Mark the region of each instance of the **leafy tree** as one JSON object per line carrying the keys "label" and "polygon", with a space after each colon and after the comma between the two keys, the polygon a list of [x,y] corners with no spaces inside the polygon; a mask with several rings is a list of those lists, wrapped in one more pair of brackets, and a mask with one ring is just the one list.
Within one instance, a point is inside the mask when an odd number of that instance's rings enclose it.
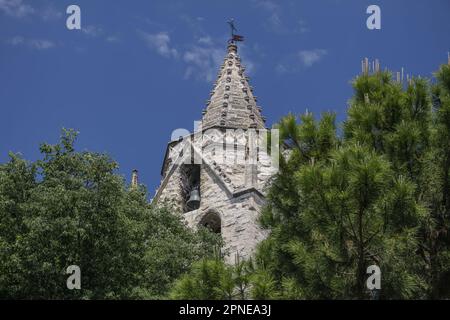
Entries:
{"label": "leafy tree", "polygon": [[256,299],[271,299],[276,298],[278,294],[274,279],[269,273],[262,269],[255,271],[253,259],[244,260],[236,256],[235,265],[230,265],[225,263],[221,256],[217,255],[214,259],[208,259],[195,263],[192,269],[178,280],[176,282],[171,292],[170,297],[174,299],[187,299],[198,300],[205,299],[210,300],[233,299],[238,299],[243,300],[251,298]]}
{"label": "leafy tree", "polygon": [[[156,208],[148,204],[145,187],[129,188],[115,171],[119,166],[106,155],[88,152],[75,152],[74,147],[76,133],[70,130],[63,132],[60,143],[55,145],[44,144],[40,146],[44,158],[31,164],[17,155],[10,154],[11,160],[7,163],[0,165],[0,262],[0,297],[26,299],[96,299],[155,298],[164,296],[172,282],[180,275],[188,270],[192,262],[213,253],[210,248],[219,240],[204,231],[194,233],[183,224],[181,217],[173,213],[167,208]],[[81,269],[81,290],[67,290],[65,269],[70,265],[78,265]]]}
{"label": "leafy tree", "polygon": [[428,223],[423,231],[420,254],[427,265],[425,271],[428,277],[429,289],[429,298],[450,298],[450,290],[448,286],[450,279],[450,163],[450,65],[442,65],[436,74],[437,82],[432,88],[433,106],[434,111],[429,130],[430,147],[424,158],[424,163],[421,178],[421,191],[418,195],[419,199],[423,202],[428,210]]}
{"label": "leafy tree", "polygon": [[170,297],[174,299],[205,300],[219,300],[232,299],[234,289],[233,274],[232,267],[225,264],[223,260],[219,257],[212,259],[205,259],[195,263],[189,273],[186,274],[177,280],[171,292]]}
{"label": "leafy tree", "polygon": [[[274,219],[275,211],[265,211],[265,217],[270,216],[272,233],[269,239],[275,247],[276,255],[270,260],[262,256],[270,267],[274,268],[279,275],[280,282],[287,277],[292,281],[297,280],[300,297],[309,298],[368,298],[365,288],[366,268],[373,264],[379,265],[383,271],[384,292],[392,297],[408,297],[421,286],[421,280],[412,271],[418,262],[409,253],[417,249],[416,233],[422,214],[421,208],[414,201],[412,185],[402,177],[395,179],[387,161],[364,147],[356,145],[336,150],[331,156],[330,163],[316,163],[302,166],[295,174],[295,184],[301,204],[289,217],[281,213]],[[390,277],[400,283],[401,276],[405,278],[405,283],[390,284]],[[396,263],[385,268],[387,261]],[[398,212],[399,206],[402,206],[402,211]],[[259,256],[265,255],[263,250]]]}
{"label": "leafy tree", "polygon": [[437,84],[432,86],[426,79],[413,79],[405,86],[392,80],[388,71],[358,77],[352,82],[356,93],[351,100],[347,119],[344,123],[343,138],[337,138],[333,115],[326,114],[317,122],[310,113],[300,117],[300,124],[292,114],[281,120],[279,126],[282,139],[290,149],[288,158],[280,160],[280,171],[274,181],[268,197],[268,205],[261,218],[262,225],[272,230],[269,238],[260,245],[257,256],[263,269],[268,271],[275,280],[277,289],[283,298],[370,298],[369,292],[365,289],[366,269],[371,264],[377,264],[382,270],[382,298],[430,298],[448,297],[449,292],[445,285],[450,277],[448,248],[450,143],[450,66],[442,66],[437,75]]}
{"label": "leafy tree", "polygon": [[[419,78],[412,79],[405,90],[394,94],[397,98],[375,98],[370,91],[364,91],[369,97],[364,105],[381,106],[388,109],[396,108],[398,115],[395,122],[385,125],[372,121],[368,121],[363,134],[372,136],[376,133],[384,148],[381,152],[388,157],[396,173],[404,175],[415,185],[414,198],[424,208],[425,216],[425,224],[420,227],[419,249],[416,253],[422,258],[423,269],[419,273],[426,278],[426,296],[430,298],[449,298],[450,294],[446,284],[450,278],[449,259],[449,203],[450,191],[449,187],[450,151],[449,98],[450,86],[450,65],[442,65],[436,74],[437,84],[431,85],[427,80]],[[396,92],[403,87],[393,82],[386,76],[384,84],[379,81],[379,76],[375,75],[371,77],[361,77],[357,79],[358,88],[362,88],[369,78],[378,84],[378,88],[391,87],[387,92]],[[352,116],[347,124],[346,131],[348,137],[356,136],[351,133],[359,131],[355,127],[361,128],[358,119],[363,118],[363,113],[370,114],[365,108],[359,112],[352,107],[349,112]],[[363,95],[363,89],[357,91],[355,103],[361,105],[362,101],[359,97]],[[386,109],[374,107],[382,114],[386,114]],[[363,142],[362,138],[356,140]],[[383,91],[379,89],[374,91]]]}
{"label": "leafy tree", "polygon": [[251,296],[253,299],[262,300],[276,299],[279,297],[279,293],[277,289],[276,284],[274,277],[270,273],[270,272],[262,268],[260,268],[253,273],[251,279],[252,279],[251,284]]}

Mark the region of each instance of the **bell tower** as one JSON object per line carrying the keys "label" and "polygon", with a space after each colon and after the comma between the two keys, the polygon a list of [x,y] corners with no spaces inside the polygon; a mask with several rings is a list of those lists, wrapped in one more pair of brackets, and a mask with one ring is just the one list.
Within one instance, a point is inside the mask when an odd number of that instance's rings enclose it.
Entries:
{"label": "bell tower", "polygon": [[162,179],[153,201],[159,204],[168,203],[177,211],[181,213],[190,227],[204,226],[222,235],[225,245],[224,252],[226,261],[233,263],[236,254],[245,259],[251,256],[259,242],[266,237],[266,232],[259,227],[258,218],[265,202],[265,192],[270,183],[270,179],[276,171],[266,147],[267,140],[266,135],[265,119],[262,115],[243,65],[239,56],[236,41],[242,41],[243,37],[234,35],[234,25],[223,63],[220,67],[218,76],[202,114],[202,121],[193,133],[168,143],[161,172]]}

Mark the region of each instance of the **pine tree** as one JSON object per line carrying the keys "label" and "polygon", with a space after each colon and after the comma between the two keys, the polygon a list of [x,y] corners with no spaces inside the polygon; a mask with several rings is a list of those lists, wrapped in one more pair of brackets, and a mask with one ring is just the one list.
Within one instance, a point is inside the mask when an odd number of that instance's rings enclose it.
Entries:
{"label": "pine tree", "polygon": [[450,137],[450,75],[449,66],[442,66],[436,76],[438,80],[431,93],[429,81],[419,78],[412,79],[407,85],[393,81],[389,72],[360,75],[353,82],[355,93],[350,105],[342,139],[336,139],[332,116],[326,115],[317,123],[310,114],[302,116],[300,125],[292,114],[280,121],[281,137],[290,149],[287,159],[281,158],[280,172],[276,177],[268,197],[268,205],[261,219],[262,225],[272,230],[269,238],[260,245],[257,259],[275,279],[282,296],[294,298],[370,298],[365,286],[366,269],[371,263],[381,267],[382,281],[381,298],[427,298],[448,297],[448,290],[444,284],[449,278],[448,244]]}
{"label": "pine tree", "polygon": [[170,299],[207,300],[216,300],[233,299],[235,292],[235,284],[233,280],[233,270],[231,266],[225,264],[221,257],[217,257],[213,259],[204,259],[201,261],[194,263],[191,270],[176,281],[170,295]]}
{"label": "pine tree", "polygon": [[423,191],[418,195],[428,210],[428,220],[423,232],[423,238],[420,253],[426,264],[425,271],[428,277],[429,289],[429,298],[450,298],[450,290],[448,286],[450,279],[450,236],[449,232],[450,224],[450,65],[442,65],[436,74],[437,82],[432,88],[433,104],[434,111],[430,128],[430,147],[425,157],[424,165],[421,182]]}

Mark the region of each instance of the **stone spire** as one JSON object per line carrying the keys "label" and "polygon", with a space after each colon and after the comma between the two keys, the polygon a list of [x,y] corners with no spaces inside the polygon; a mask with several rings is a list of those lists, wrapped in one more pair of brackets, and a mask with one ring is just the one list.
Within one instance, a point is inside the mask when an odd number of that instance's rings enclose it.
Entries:
{"label": "stone spire", "polygon": [[218,127],[247,129],[251,128],[260,129],[265,129],[265,120],[261,113],[261,109],[257,104],[257,99],[253,94],[253,90],[249,83],[249,79],[245,74],[245,67],[241,64],[241,60],[237,52],[237,45],[229,42],[227,54],[221,67],[213,89],[210,94],[210,98],[207,102],[206,108],[203,112],[202,123],[202,129],[207,129],[213,127]]}

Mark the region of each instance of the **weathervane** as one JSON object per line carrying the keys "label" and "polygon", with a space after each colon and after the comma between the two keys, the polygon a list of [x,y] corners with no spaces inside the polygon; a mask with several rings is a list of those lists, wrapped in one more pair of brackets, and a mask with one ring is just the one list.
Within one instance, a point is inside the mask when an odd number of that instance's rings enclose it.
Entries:
{"label": "weathervane", "polygon": [[233,44],[237,41],[244,41],[244,37],[240,35],[235,34],[235,30],[236,32],[237,30],[234,24],[234,20],[233,18],[226,22],[230,25],[231,31],[231,37],[229,41],[229,43],[233,43]]}

